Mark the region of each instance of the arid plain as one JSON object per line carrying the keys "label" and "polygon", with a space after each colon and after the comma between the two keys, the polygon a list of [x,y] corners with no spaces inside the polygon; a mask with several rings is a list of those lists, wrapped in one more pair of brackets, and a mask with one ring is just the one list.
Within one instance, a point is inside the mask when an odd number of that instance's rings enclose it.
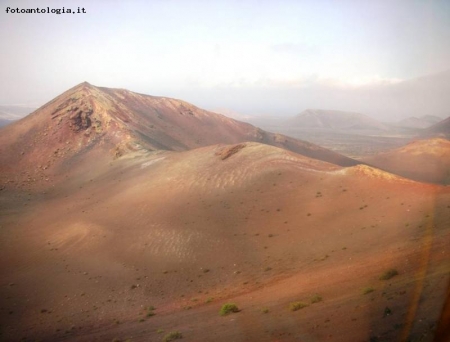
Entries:
{"label": "arid plain", "polygon": [[[355,159],[305,141],[274,133],[206,111],[179,100],[141,95],[126,90],[102,88],[83,83],[67,91],[25,118],[0,129],[0,250],[0,340],[10,341],[160,341],[172,332],[179,332],[185,341],[445,341],[449,337],[450,219],[450,145],[447,131],[428,130],[404,146]],[[221,317],[219,311],[224,303],[235,303],[240,311]]]}

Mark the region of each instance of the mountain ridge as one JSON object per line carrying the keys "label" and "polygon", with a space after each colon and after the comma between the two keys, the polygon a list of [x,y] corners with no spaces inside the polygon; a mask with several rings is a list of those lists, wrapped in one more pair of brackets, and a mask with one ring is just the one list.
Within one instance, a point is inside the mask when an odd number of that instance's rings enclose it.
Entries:
{"label": "mountain ridge", "polygon": [[[2,177],[19,181],[26,179],[38,180],[48,178],[48,174],[63,174],[85,160],[94,159],[114,159],[134,151],[154,151],[159,150],[182,151],[215,144],[234,144],[250,141],[262,143],[283,148],[308,157],[325,161],[342,166],[351,166],[360,163],[352,159],[313,144],[278,134],[267,132],[252,125],[231,119],[219,114],[206,111],[182,100],[138,94],[128,90],[99,87],[83,82],[58,96],[28,116],[0,130],[0,160]],[[23,173],[23,177],[18,176]]]}

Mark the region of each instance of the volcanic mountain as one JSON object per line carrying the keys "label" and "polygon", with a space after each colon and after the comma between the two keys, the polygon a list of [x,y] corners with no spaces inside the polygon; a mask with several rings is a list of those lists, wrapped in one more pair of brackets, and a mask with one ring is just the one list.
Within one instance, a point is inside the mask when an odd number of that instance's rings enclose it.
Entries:
{"label": "volcanic mountain", "polygon": [[100,159],[115,158],[132,151],[143,150],[149,151],[162,150],[181,151],[219,143],[230,144],[248,141],[254,141],[284,148],[306,156],[344,166],[357,165],[356,161],[310,143],[264,131],[249,124],[237,121],[218,114],[206,111],[180,100],[138,94],[127,90],[96,87],[85,82],[67,91],[23,119],[0,130],[0,172],[4,181],[13,182],[32,181],[38,179],[46,179],[50,175],[62,174],[77,167],[84,159],[89,162]]}
{"label": "volcanic mountain", "polygon": [[[314,145],[267,132],[177,100],[142,95],[123,90],[94,87],[86,83],[73,88],[24,119],[0,130],[0,172],[10,180],[0,193],[0,341],[170,341],[182,335],[185,341],[379,341],[422,340],[449,326],[441,315],[443,299],[448,290],[450,262],[450,188],[441,185],[420,183],[362,164]],[[232,302],[239,307],[223,317],[218,312]]]}
{"label": "volcanic mountain", "polygon": [[418,181],[435,183],[450,184],[450,141],[442,138],[433,138],[435,139],[418,140],[410,143],[403,147],[369,157],[363,159],[369,164],[392,173]]}
{"label": "volcanic mountain", "polygon": [[286,124],[292,127],[316,129],[326,129],[347,131],[358,130],[389,130],[389,126],[378,121],[366,115],[360,113],[348,112],[333,110],[308,109],[294,117],[289,119]]}

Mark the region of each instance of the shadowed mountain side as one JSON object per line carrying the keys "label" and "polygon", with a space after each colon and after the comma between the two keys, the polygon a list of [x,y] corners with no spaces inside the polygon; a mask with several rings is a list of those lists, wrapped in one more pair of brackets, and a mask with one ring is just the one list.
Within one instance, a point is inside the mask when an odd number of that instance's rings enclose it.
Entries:
{"label": "shadowed mountain side", "polygon": [[224,116],[203,110],[183,101],[162,97],[143,95],[120,89],[111,89],[92,86],[85,82],[67,91],[26,117],[0,130],[0,172],[3,182],[35,182],[66,173],[80,163],[89,163],[96,159],[112,159],[136,150],[164,150],[181,151],[221,143],[225,144],[254,141],[284,148],[309,157],[326,161],[343,166],[355,165],[359,162],[313,144],[280,135],[267,132],[248,124],[231,119]]}
{"label": "shadowed mountain side", "polygon": [[[251,142],[231,145],[214,145],[182,152],[159,151],[130,153],[109,163],[87,165],[69,181],[49,188],[47,194],[16,194],[9,190],[0,192],[2,204],[0,248],[2,255],[0,259],[2,338],[9,341],[23,340],[111,341],[133,337],[133,341],[162,340],[157,330],[182,332],[187,341],[286,341],[299,340],[322,341],[332,335],[334,341],[398,341],[404,333],[412,339],[427,333],[440,316],[441,301],[448,279],[448,251],[450,211],[447,207],[450,194],[438,186],[418,183],[366,166],[344,168],[267,145]],[[229,318],[218,315],[222,303],[235,302],[242,311]],[[388,281],[379,280],[380,275],[389,268],[398,269],[399,275]],[[415,296],[419,274],[429,286],[419,297]],[[289,303],[303,301],[309,305],[299,312],[290,311]],[[410,312],[411,306],[420,310],[420,322]],[[427,246],[428,255],[422,272],[423,246]],[[433,238],[424,237],[431,221],[433,229]],[[393,315],[384,318],[385,307],[392,309]],[[366,287],[373,289],[369,294],[362,293]]]}
{"label": "shadowed mountain side", "polygon": [[445,138],[450,139],[450,117],[447,118],[422,131],[422,136],[427,137],[441,137]]}
{"label": "shadowed mountain side", "polygon": [[396,149],[370,157],[364,158],[367,163],[392,173],[411,179],[418,181],[425,182],[446,184],[450,184],[450,141],[445,139],[435,138],[436,139],[421,140],[415,141],[400,148]]}

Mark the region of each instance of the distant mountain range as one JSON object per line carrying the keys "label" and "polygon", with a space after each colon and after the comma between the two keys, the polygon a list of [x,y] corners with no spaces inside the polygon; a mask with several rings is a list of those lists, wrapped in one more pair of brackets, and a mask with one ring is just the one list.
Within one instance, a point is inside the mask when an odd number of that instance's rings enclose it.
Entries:
{"label": "distant mountain range", "polygon": [[10,105],[6,106],[4,105],[0,105],[0,127],[7,125],[29,114],[35,110],[36,108],[24,106],[16,105]]}
{"label": "distant mountain range", "polygon": [[442,118],[436,116],[430,115],[423,115],[425,116],[417,117],[411,117],[401,120],[396,123],[393,124],[394,126],[406,128],[417,129],[424,129],[429,127],[443,120],[442,119]]}
{"label": "distant mountain range", "polygon": [[450,117],[447,118],[443,120],[424,130],[423,135],[429,137],[443,137],[449,139],[450,137]]}
{"label": "distant mountain range", "polygon": [[291,127],[294,126],[304,128],[320,129],[343,130],[383,130],[385,131],[391,129],[388,125],[378,121],[364,114],[359,113],[334,110],[307,109],[296,116],[287,120],[285,124]]}
{"label": "distant mountain range", "polygon": [[393,123],[383,122],[377,120],[367,115],[360,113],[335,110],[311,109],[307,109],[296,116],[288,119],[283,124],[288,127],[292,128],[311,129],[336,130],[349,132],[362,131],[382,131],[386,132],[400,129],[415,130],[422,130],[437,124],[442,121],[442,118],[430,115],[426,115],[419,117],[410,117]]}

